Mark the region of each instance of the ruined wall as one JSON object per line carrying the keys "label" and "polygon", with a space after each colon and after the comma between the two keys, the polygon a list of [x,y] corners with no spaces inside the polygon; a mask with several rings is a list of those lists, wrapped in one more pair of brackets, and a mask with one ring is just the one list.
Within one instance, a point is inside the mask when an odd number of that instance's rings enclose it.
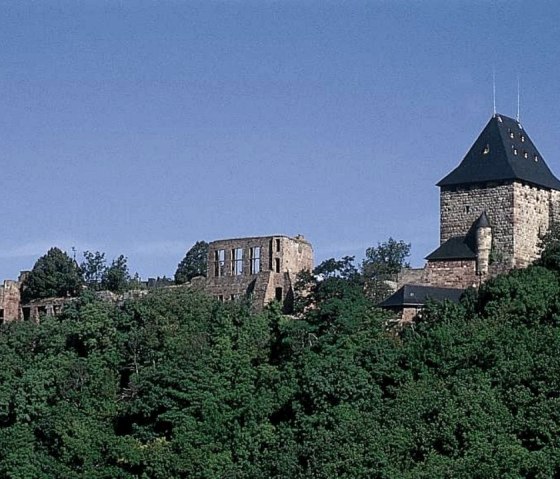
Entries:
{"label": "ruined wall", "polygon": [[313,269],[313,251],[311,245],[302,237],[291,238],[286,236],[270,236],[221,240],[210,243],[208,258],[208,276],[205,282],[204,290],[224,301],[250,296],[256,309],[260,309],[267,303],[276,299],[283,302],[285,309],[289,311],[293,298],[293,283],[298,272]]}
{"label": "ruined wall", "polygon": [[425,283],[432,286],[448,288],[467,288],[473,286],[479,286],[483,278],[476,274],[476,260],[450,260],[448,261],[428,261],[425,268]]}
{"label": "ruined wall", "polygon": [[479,216],[486,211],[492,229],[493,243],[493,260],[502,262],[509,268],[514,266],[514,196],[514,184],[499,185],[475,186],[459,188],[442,188],[440,195],[440,240],[442,244],[451,237],[465,235]]}
{"label": "ruined wall", "polygon": [[21,314],[20,305],[21,298],[20,291],[20,282],[9,280],[5,280],[0,288],[0,323],[14,321],[20,319]]}
{"label": "ruined wall", "polygon": [[553,205],[558,202],[558,191],[545,190],[528,184],[514,183],[514,216],[513,220],[514,230],[514,255],[516,267],[525,267],[537,259],[540,253],[539,245],[540,237],[547,232],[553,219],[556,209]]}

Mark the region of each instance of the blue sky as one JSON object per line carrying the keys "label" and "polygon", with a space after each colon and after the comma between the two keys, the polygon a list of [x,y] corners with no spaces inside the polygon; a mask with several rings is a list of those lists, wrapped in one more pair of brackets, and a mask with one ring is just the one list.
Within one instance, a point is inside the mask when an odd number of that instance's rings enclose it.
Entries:
{"label": "blue sky", "polygon": [[495,67],[498,111],[511,117],[516,115],[517,75],[521,85],[521,121],[553,171],[560,175],[560,31],[557,26],[560,4],[554,2],[438,1],[150,1],[17,1],[0,2],[0,152],[3,201],[0,244],[0,278],[15,278],[51,246],[78,250],[102,250],[110,257],[126,254],[131,269],[143,277],[172,274],[185,252],[196,240],[273,234],[304,235],[313,243],[317,261],[349,254],[362,258],[366,248],[390,237],[412,242],[412,263],[417,266],[438,245],[439,199],[436,183],[460,161],[492,114],[492,71]]}

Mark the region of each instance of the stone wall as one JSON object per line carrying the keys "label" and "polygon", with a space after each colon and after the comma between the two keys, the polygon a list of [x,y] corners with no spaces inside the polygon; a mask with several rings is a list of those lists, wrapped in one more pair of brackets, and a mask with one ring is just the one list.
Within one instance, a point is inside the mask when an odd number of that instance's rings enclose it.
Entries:
{"label": "stone wall", "polygon": [[293,301],[293,284],[297,275],[301,270],[313,270],[313,251],[311,245],[301,236],[293,238],[285,236],[269,236],[221,240],[210,243],[208,257],[208,275],[203,288],[208,293],[224,301],[245,297],[251,297],[255,309],[261,309],[267,303],[276,299],[282,302],[285,310],[290,311]]}
{"label": "stone wall", "polygon": [[20,303],[21,299],[20,290],[20,283],[12,280],[5,280],[0,288],[0,308],[1,312],[0,317],[0,323],[14,321],[20,319],[21,314]]}
{"label": "stone wall", "polygon": [[401,268],[398,274],[396,284],[394,289],[395,291],[406,284],[423,284],[426,282],[425,275],[425,268]]}
{"label": "stone wall", "polygon": [[440,196],[441,219],[440,236],[441,243],[454,236],[465,235],[482,212],[486,211],[492,230],[493,239],[490,270],[494,273],[506,271],[515,267],[526,267],[538,257],[540,236],[546,232],[554,221],[560,222],[560,192],[545,189],[516,181],[509,184],[477,186],[461,188],[442,188]]}
{"label": "stone wall", "polygon": [[493,245],[493,260],[502,262],[510,269],[514,264],[514,184],[489,185],[483,186],[475,186],[460,188],[442,188],[440,195],[440,240],[442,244],[452,237],[465,235],[481,214],[486,211],[492,229]]}
{"label": "stone wall", "polygon": [[482,277],[476,274],[476,260],[450,260],[448,261],[429,261],[426,265],[424,275],[424,283],[433,286],[447,288],[467,288],[473,286],[479,286],[481,282]]}
{"label": "stone wall", "polygon": [[559,192],[542,189],[534,186],[515,182],[514,187],[514,213],[513,224],[514,235],[513,239],[514,245],[514,258],[516,267],[525,267],[538,258],[540,251],[539,247],[540,237],[546,233],[557,209],[558,197]]}

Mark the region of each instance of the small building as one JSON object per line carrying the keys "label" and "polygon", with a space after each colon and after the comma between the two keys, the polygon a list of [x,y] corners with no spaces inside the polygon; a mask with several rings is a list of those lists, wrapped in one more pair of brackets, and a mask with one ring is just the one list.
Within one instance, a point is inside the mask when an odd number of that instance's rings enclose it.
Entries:
{"label": "small building", "polygon": [[422,285],[406,284],[400,288],[391,296],[378,305],[381,307],[394,312],[399,321],[403,323],[411,322],[418,316],[428,299],[439,301],[448,300],[457,303],[464,291],[463,289],[451,288],[445,288]]}
{"label": "small building", "polygon": [[279,235],[273,236],[226,239],[209,243],[207,276],[203,287],[205,291],[223,301],[234,300],[241,298],[250,298],[256,311],[261,309],[268,303],[275,300],[282,302],[284,311],[289,312],[293,307],[293,289],[298,273],[305,270],[311,271],[313,267],[313,250],[311,244],[302,236],[291,237]]}

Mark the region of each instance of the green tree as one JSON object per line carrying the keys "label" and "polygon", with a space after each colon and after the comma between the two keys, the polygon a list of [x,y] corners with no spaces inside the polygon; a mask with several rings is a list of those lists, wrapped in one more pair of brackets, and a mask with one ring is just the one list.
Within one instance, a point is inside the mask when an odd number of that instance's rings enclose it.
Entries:
{"label": "green tree", "polygon": [[208,252],[209,244],[204,241],[197,241],[193,246],[186,254],[182,261],[179,264],[175,274],[175,284],[183,284],[189,281],[196,276],[207,276],[207,270]]}
{"label": "green tree", "polygon": [[409,267],[409,263],[406,260],[410,254],[411,245],[401,240],[397,241],[390,237],[386,242],[378,243],[377,247],[371,247],[366,249],[366,256],[362,263],[362,272],[365,282],[366,291],[369,297],[377,303],[383,300],[391,293],[392,289],[388,282],[396,280],[396,276],[403,267]]}
{"label": "green tree", "polygon": [[91,289],[98,290],[101,288],[101,283],[106,270],[105,254],[98,251],[94,252],[86,251],[83,253],[84,259],[80,266],[86,286]]}
{"label": "green tree", "polygon": [[131,279],[127,263],[127,258],[123,255],[121,255],[113,260],[110,266],[105,269],[101,282],[103,289],[118,293],[124,292],[129,286]]}
{"label": "green tree", "polygon": [[556,271],[560,271],[560,224],[553,223],[547,232],[540,237],[540,242],[539,246],[541,249],[541,254],[535,263],[537,264]]}
{"label": "green tree", "polygon": [[22,285],[22,296],[25,301],[41,298],[75,296],[80,292],[83,284],[81,273],[78,264],[64,252],[58,248],[53,247],[45,255],[38,259],[33,268],[28,274]]}

